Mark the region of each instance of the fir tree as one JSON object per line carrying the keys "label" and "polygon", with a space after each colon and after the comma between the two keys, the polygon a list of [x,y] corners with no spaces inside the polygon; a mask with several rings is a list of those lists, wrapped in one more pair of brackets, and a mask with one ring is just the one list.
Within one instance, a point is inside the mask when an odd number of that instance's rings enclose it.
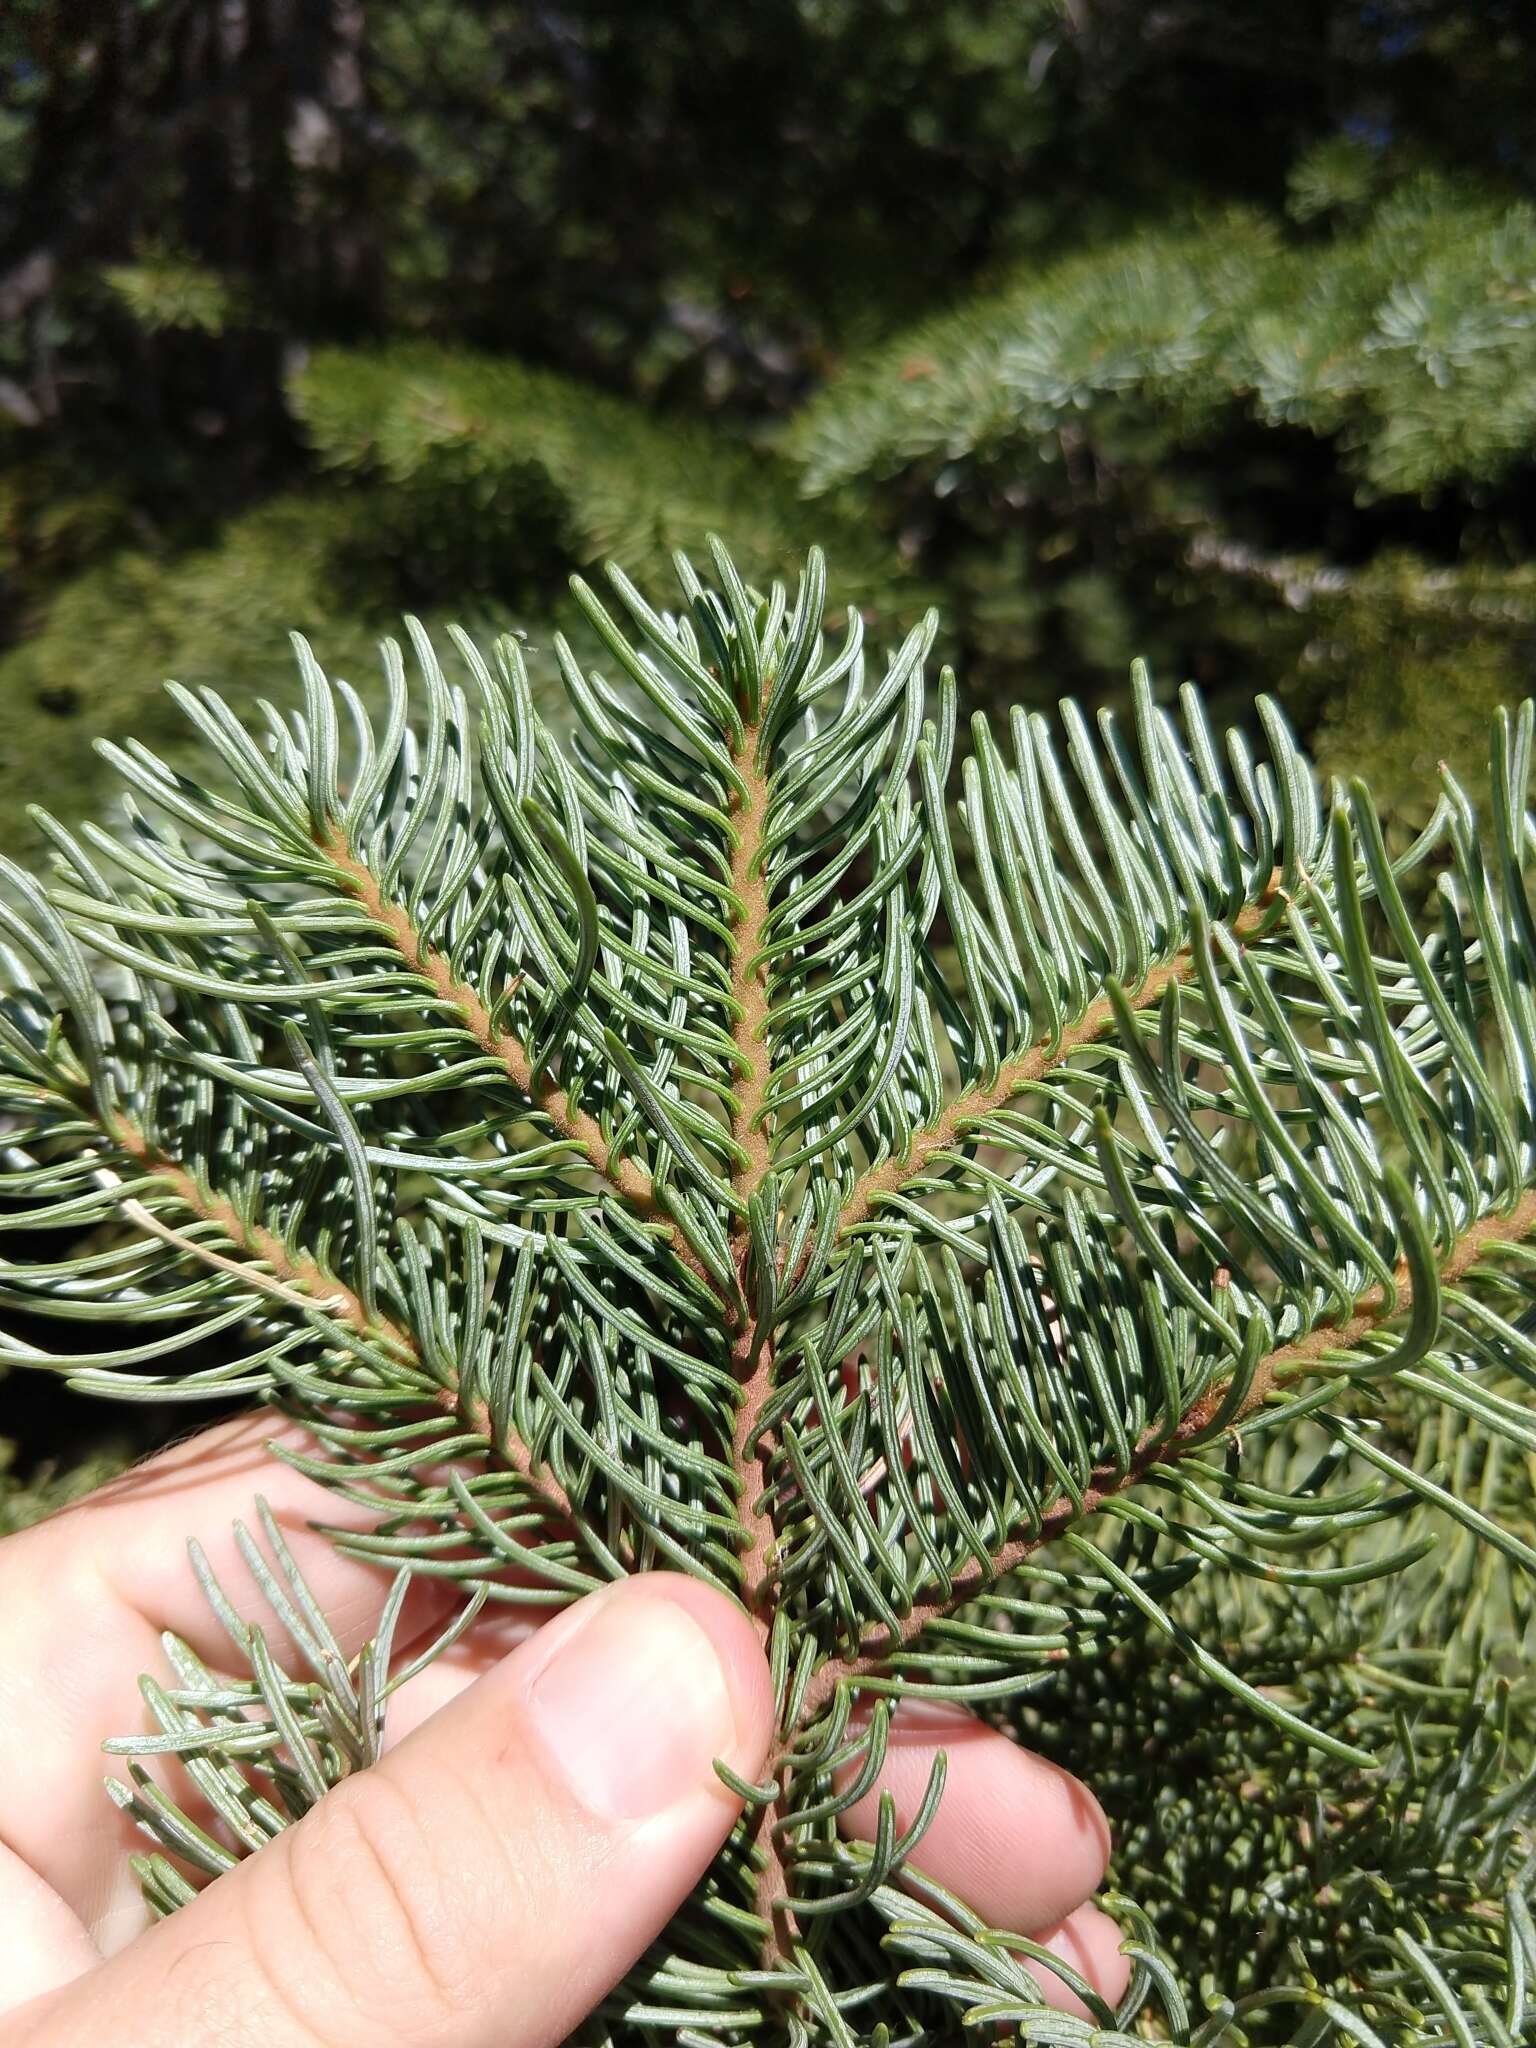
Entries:
{"label": "fir tree", "polygon": [[[744,563],[768,565],[792,558],[803,513],[796,470],[704,420],[658,419],[634,402],[504,359],[422,346],[315,351],[289,382],[289,401],[309,440],[324,483],[272,496],[183,551],[127,546],[64,584],[34,633],[0,655],[0,696],[10,713],[0,737],[0,845],[33,840],[26,805],[34,801],[77,824],[112,781],[88,742],[145,740],[181,766],[189,732],[162,688],[165,676],[214,685],[237,707],[266,697],[289,707],[299,702],[282,636],[293,627],[324,644],[337,672],[372,686],[377,640],[406,609],[421,609],[435,631],[450,616],[486,638],[536,622],[527,655],[534,688],[551,713],[562,697],[545,627],[552,614],[584,652],[597,652],[578,611],[549,598],[572,566],[618,557],[637,575],[665,575],[674,549],[701,550],[710,530],[730,530]],[[845,493],[822,500],[822,527],[843,566],[841,596],[879,617],[916,586],[861,504]]]}
{"label": "fir tree", "polygon": [[[135,744],[109,750],[131,796],[115,829],[46,827],[55,853],[46,885],[9,867],[3,1057],[8,1182],[25,1228],[79,1232],[73,1256],[16,1251],[0,1270],[6,1310],[142,1330],[108,1351],[4,1339],[7,1358],[130,1399],[249,1394],[306,1425],[302,1470],[383,1510],[355,1552],[458,1583],[466,1599],[567,1600],[617,1575],[665,1565],[709,1577],[759,1620],[780,1689],[778,1753],[695,1901],[581,2036],[609,2043],[1048,2041],[1510,2046],[1533,2025],[1531,1696],[1519,1660],[1536,1560],[1528,1390],[1536,1371],[1536,1026],[1531,707],[1495,726],[1486,828],[1452,779],[1419,840],[1394,859],[1363,786],[1320,788],[1276,711],[1264,710],[1265,752],[1215,734],[1193,692],[1173,715],[1138,674],[1131,721],[1024,716],[960,743],[953,677],[926,686],[931,617],[885,661],[866,663],[858,614],[827,638],[822,559],[760,597],[717,547],[709,585],[680,560],[681,608],[660,613],[616,570],[612,606],[578,587],[602,663],[557,648],[575,729],[559,741],[537,713],[518,644],[456,641],[462,685],[413,628],[414,683],[390,644],[381,720],[299,646],[305,710],[251,734],[211,691],[179,693],[220,772],[205,788]],[[1041,2004],[1042,1950],[981,1924],[922,1877],[923,1818],[854,1844],[836,1822],[882,1761],[895,1698],[965,1698],[1101,1784],[1123,1827],[1116,1906],[1136,1968],[1121,2010],[1076,2022]],[[347,1670],[270,1527],[245,1551],[313,1669],[288,1676],[210,1582],[251,1677],[232,1684],[171,1643],[173,1684],[146,1686],[162,1733],[119,1745],[178,1753],[228,1833],[217,1841],[131,1769],[119,1792],[158,1844],[141,1875],[166,1912],[374,1755],[391,1678],[389,1631]]]}
{"label": "fir tree", "polygon": [[915,558],[944,580],[977,677],[999,695],[1029,688],[1036,673],[1096,690],[1160,620],[1159,656],[1239,700],[1255,667],[1308,728],[1325,768],[1370,773],[1384,812],[1419,825],[1433,808],[1439,760],[1477,774],[1493,709],[1526,690],[1536,633],[1526,520],[1536,371],[1531,314],[1536,208],[1502,190],[1425,171],[1411,156],[1338,137],[1301,157],[1292,171],[1288,211],[1208,203],[1043,261],[1037,257],[844,366],[792,421],[788,441],[811,491],[878,480]]}

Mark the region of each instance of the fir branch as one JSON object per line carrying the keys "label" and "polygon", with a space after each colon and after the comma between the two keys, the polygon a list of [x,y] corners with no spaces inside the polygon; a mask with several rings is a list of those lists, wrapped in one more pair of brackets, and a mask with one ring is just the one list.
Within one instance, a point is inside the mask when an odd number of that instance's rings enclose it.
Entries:
{"label": "fir branch", "polygon": [[[624,620],[577,592],[620,685],[558,647],[575,732],[558,738],[539,718],[515,644],[492,667],[461,637],[471,688],[452,689],[418,628],[419,732],[401,654],[388,649],[383,721],[301,650],[306,716],[255,738],[211,695],[181,697],[225,778],[205,791],[137,748],[116,757],[138,800],[126,833],[52,834],[51,890],[6,869],[0,1087],[19,1230],[82,1233],[78,1255],[0,1257],[0,1311],[144,1326],[136,1342],[64,1356],[6,1334],[5,1357],[149,1400],[241,1389],[303,1417],[317,1444],[303,1470],[385,1511],[349,1548],[499,1596],[561,1603],[624,1571],[686,1568],[743,1598],[781,1687],[778,1755],[701,1897],[648,1967],[691,2041],[750,1994],[792,2038],[828,2048],[866,2006],[899,2038],[1031,2021],[1041,1965],[922,1889],[920,1823],[861,1848],[838,1833],[854,1779],[883,1755],[889,1702],[911,1693],[990,1700],[1001,1718],[1125,1643],[1186,1660],[1190,1685],[1333,1769],[1368,1774],[1379,1728],[1256,1669],[1245,1633],[1203,1623],[1192,1585],[1274,1586],[1339,1604],[1423,1559],[1434,1516],[1523,1613],[1536,1519],[1503,1482],[1529,1458],[1536,1363],[1536,925],[1531,918],[1533,711],[1496,731],[1487,838],[1454,782],[1422,838],[1394,859],[1361,789],[1321,791],[1275,711],[1262,712],[1265,746],[1213,733],[1193,692],[1173,716],[1138,672],[1130,724],[1018,716],[1004,743],[980,720],[961,754],[953,678],[925,687],[932,621],[868,664],[857,614],[839,648],[823,637],[823,564],[760,597],[718,549],[713,589],[682,563],[683,611],[664,615],[615,574]],[[1120,2024],[1155,1995],[1170,2039],[1217,2044],[1149,1945]],[[1462,1976],[1431,1938],[1418,1948],[1463,2006],[1518,1967],[1479,1947]],[[249,1354],[187,1365],[244,1316]],[[167,1909],[183,1896],[166,1857],[146,1881]],[[870,1960],[878,1930],[906,1977]],[[103,1131],[135,1180],[104,1170]]]}
{"label": "fir branch", "polygon": [[[1115,1010],[1108,998],[1099,998],[1059,1035],[1038,1041],[1015,1058],[1003,1063],[991,1084],[967,1088],[956,1095],[939,1116],[914,1133],[904,1156],[885,1160],[861,1175],[843,1206],[836,1228],[841,1238],[867,1222],[880,1203],[918,1181],[929,1163],[964,1139],[966,1131],[1035,1086],[1079,1052],[1103,1041],[1116,1024]],[[1153,968],[1124,1000],[1136,1013],[1156,1007],[1171,984],[1188,980],[1194,971],[1194,953],[1185,947],[1170,960]],[[1239,942],[1265,930],[1281,879],[1278,869],[1256,904],[1240,913],[1231,926]]]}
{"label": "fir branch", "polygon": [[[1171,1433],[1149,1429],[1124,1467],[1102,1462],[1079,1497],[1057,1497],[1028,1534],[1012,1537],[982,1562],[952,1577],[943,1593],[918,1600],[895,1628],[868,1638],[852,1656],[825,1660],[804,1691],[796,1726],[779,1746],[768,1775],[782,1786],[796,1743],[824,1715],[839,1690],[892,1676],[893,1660],[925,1634],[1028,1565],[1030,1560],[1110,1503],[1203,1443],[1233,1389],[1224,1382],[1194,1402]],[[1406,1261],[1397,1269],[1392,1290],[1370,1289],[1347,1320],[1317,1325],[1306,1337],[1275,1349],[1260,1360],[1245,1393],[1226,1418],[1224,1427],[1235,1434],[1290,1379],[1322,1368],[1328,1359],[1353,1351],[1393,1320],[1408,1317],[1414,1303],[1414,1279]],[[1492,1214],[1479,1219],[1456,1240],[1437,1270],[1440,1287],[1450,1287],[1473,1270],[1492,1247],[1521,1244],[1536,1227],[1536,1192],[1527,1192],[1507,1215]],[[798,1930],[772,1887],[788,1887],[784,1867],[776,1857],[765,1865],[759,1880],[757,1912],[768,1928],[762,1966],[781,1969],[791,1963]],[[762,1809],[758,1839],[771,1841],[783,1793]]]}
{"label": "fir branch", "polygon": [[357,1294],[307,1252],[295,1252],[275,1233],[243,1217],[228,1197],[204,1188],[187,1169],[161,1153],[137,1125],[120,1112],[110,1119],[106,1132],[115,1146],[170,1190],[179,1205],[200,1221],[213,1225],[227,1242],[268,1270],[287,1289],[295,1290],[320,1310],[336,1316],[362,1337],[379,1340],[403,1353],[415,1356],[415,1346],[408,1333],[387,1319],[369,1315]]}
{"label": "fir branch", "polygon": [[[1230,1381],[1210,1389],[1182,1415],[1172,1432],[1149,1431],[1139,1440],[1128,1465],[1099,1464],[1080,1498],[1059,1497],[1048,1505],[1031,1533],[1003,1543],[986,1561],[954,1577],[943,1596],[920,1601],[903,1617],[897,1630],[869,1638],[852,1657],[824,1662],[806,1691],[800,1726],[812,1724],[839,1688],[888,1671],[891,1660],[936,1622],[948,1618],[1110,1502],[1203,1442],[1231,1392]],[[1274,1349],[1259,1360],[1248,1388],[1224,1425],[1234,1433],[1263,1408],[1273,1391],[1347,1353],[1412,1311],[1415,1297],[1412,1273],[1405,1262],[1397,1268],[1392,1294],[1378,1287],[1366,1292],[1347,1321],[1319,1324],[1303,1338]],[[1437,1270],[1440,1287],[1451,1287],[1475,1268],[1492,1247],[1521,1244],[1536,1228],[1536,1191],[1530,1191],[1506,1215],[1492,1214],[1479,1219],[1456,1240]]]}
{"label": "fir branch", "polygon": [[375,877],[351,850],[338,826],[317,843],[341,874],[372,922],[387,932],[410,970],[430,984],[442,1002],[459,1016],[481,1050],[501,1065],[516,1092],[580,1149],[596,1175],[615,1189],[645,1220],[665,1223],[672,1246],[686,1264],[698,1265],[691,1248],[666,1215],[650,1176],[631,1158],[616,1157],[596,1119],[571,1104],[566,1093],[546,1071],[535,1071],[526,1046],[513,1034],[494,1026],[479,993],[454,977],[443,953],[422,943],[404,907],[386,901]]}
{"label": "fir branch", "polygon": [[[287,1295],[293,1290],[315,1309],[334,1316],[366,1341],[382,1343],[420,1367],[423,1363],[419,1345],[406,1329],[388,1317],[369,1313],[355,1291],[325,1269],[311,1253],[295,1250],[276,1233],[241,1215],[227,1196],[205,1189],[187,1169],[164,1156],[133,1121],[119,1112],[108,1121],[107,1133],[114,1145],[172,1193],[178,1203],[200,1222],[212,1225],[229,1244],[272,1275]],[[525,1483],[529,1495],[556,1522],[570,1523],[574,1511],[569,1496],[551,1475],[537,1471],[531,1451],[513,1434],[496,1435],[485,1403],[464,1404],[458,1387],[442,1387],[436,1401],[446,1412],[463,1411],[463,1419],[497,1448],[498,1457]],[[176,1248],[231,1272],[246,1285],[262,1292],[263,1275],[240,1262],[221,1260],[201,1244],[169,1231],[166,1235]],[[156,1219],[135,1202],[124,1206],[138,1213],[140,1227],[157,1228]]]}

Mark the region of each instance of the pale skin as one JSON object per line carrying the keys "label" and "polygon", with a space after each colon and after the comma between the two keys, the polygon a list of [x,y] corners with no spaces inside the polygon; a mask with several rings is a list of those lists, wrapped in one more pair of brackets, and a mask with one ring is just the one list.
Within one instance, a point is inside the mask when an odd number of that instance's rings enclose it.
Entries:
{"label": "pale skin", "polygon": [[[248,1586],[229,1532],[263,1493],[349,1655],[370,1637],[388,1586],[382,1573],[340,1555],[310,1522],[367,1519],[265,1454],[271,1423],[257,1417],[221,1426],[170,1451],[0,1549],[0,2048],[555,2048],[663,1928],[728,1834],[738,1807],[711,1767],[718,1755],[748,1780],[760,1777],[773,1737],[769,1674],[751,1621],[725,1597],[680,1576],[656,1573],[589,1597],[543,1625],[503,1607],[397,1695],[386,1756],[172,1918],[148,1928],[126,1860],[139,1838],[102,1794],[102,1739],[139,1727],[138,1674],[165,1671],[159,1633],[170,1628],[216,1666],[227,1647],[186,1562],[185,1538],[196,1534],[228,1588]],[[1093,1904],[1110,1846],[1101,1810],[1082,1784],[953,1707],[906,1707],[897,1715],[883,1777],[904,1823],[922,1794],[936,1748],[950,1758],[944,1802],[921,1848],[921,1866],[994,1925],[1045,1939],[1113,2003],[1127,1980],[1116,1926]],[[428,1639],[442,1625],[444,1594],[419,1586],[402,1633]],[[873,1832],[876,1792],[847,1816],[851,1832]],[[1082,2011],[1063,1985],[1051,2002]]]}

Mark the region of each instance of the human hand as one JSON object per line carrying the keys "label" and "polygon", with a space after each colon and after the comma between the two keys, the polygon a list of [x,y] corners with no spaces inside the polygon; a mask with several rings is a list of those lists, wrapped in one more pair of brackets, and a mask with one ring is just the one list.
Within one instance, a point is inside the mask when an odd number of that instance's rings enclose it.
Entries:
{"label": "human hand", "polygon": [[[134,1830],[100,1793],[101,1741],[129,1725],[138,1673],[161,1666],[160,1631],[170,1629],[217,1666],[221,1637],[183,1555],[192,1533],[228,1584],[239,1570],[230,1527],[262,1491],[348,1655],[370,1638],[388,1587],[380,1572],[338,1553],[308,1520],[365,1526],[367,1516],[264,1454],[270,1421],[250,1417],[194,1438],[0,1549],[0,2048],[554,2048],[660,1933],[727,1836],[739,1806],[711,1768],[717,1756],[748,1780],[760,1776],[772,1739],[771,1681],[751,1622],[724,1596],[677,1574],[649,1574],[590,1596],[540,1628],[504,1610],[477,1626],[394,1697],[386,1756],[172,1917],[149,1928],[127,1862]],[[901,1827],[911,1819],[939,1747],[950,1756],[945,1795],[918,1858],[923,1868],[995,1925],[1043,1938],[1113,2003],[1127,1980],[1114,1923],[1087,1902],[1103,1875],[1109,1835],[1097,1804],[1081,1784],[956,1708],[909,1704],[896,1714],[880,1784],[845,1817],[853,1833],[872,1833],[880,1788],[892,1791]],[[397,1642],[436,1635],[454,1594],[440,1582],[416,1581]],[[1051,2002],[1083,2010],[1063,1985]]]}

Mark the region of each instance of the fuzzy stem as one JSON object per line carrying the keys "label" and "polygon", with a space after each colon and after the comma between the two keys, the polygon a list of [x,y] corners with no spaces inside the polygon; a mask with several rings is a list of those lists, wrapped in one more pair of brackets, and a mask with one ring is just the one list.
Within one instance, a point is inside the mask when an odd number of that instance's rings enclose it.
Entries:
{"label": "fuzzy stem", "polygon": [[[1104,1039],[1114,1024],[1116,1012],[1107,998],[1098,999],[1054,1041],[1039,1041],[1001,1067],[990,1086],[965,1089],[929,1124],[914,1133],[904,1157],[886,1160],[860,1177],[844,1205],[837,1225],[840,1238],[867,1221],[875,1205],[919,1177],[930,1160],[962,1139],[968,1126],[978,1123],[1061,1066],[1075,1053]],[[1194,971],[1194,954],[1186,946],[1166,962],[1152,968],[1126,1000],[1133,1012],[1155,1007],[1172,984],[1186,982]],[[1241,943],[1265,927],[1281,877],[1276,870],[1257,903],[1238,914],[1229,928]]]}
{"label": "fuzzy stem", "polygon": [[547,1072],[535,1070],[525,1044],[513,1034],[496,1028],[480,995],[471,985],[455,979],[447,957],[423,942],[404,907],[387,901],[374,875],[355,854],[337,826],[315,843],[346,880],[349,890],[373,923],[385,929],[406,965],[430,984],[443,1003],[457,1013],[480,1049],[501,1065],[515,1089],[563,1135],[578,1146],[594,1172],[621,1195],[644,1221],[664,1224],[674,1253],[696,1273],[703,1272],[699,1259],[676,1224],[667,1214],[651,1177],[632,1158],[616,1156],[598,1120],[570,1102],[568,1094]]}
{"label": "fuzzy stem", "polygon": [[771,1052],[767,1035],[769,1000],[765,969],[758,959],[771,907],[768,886],[759,864],[765,837],[770,798],[769,779],[755,759],[759,728],[749,724],[734,757],[746,791],[735,814],[737,837],[730,861],[730,891],[741,907],[733,927],[730,995],[737,1012],[731,1033],[739,1073],[731,1133],[746,1157],[734,1177],[734,1189],[744,1204],[755,1192],[771,1166],[770,1139],[760,1120],[771,1076]]}
{"label": "fuzzy stem", "polygon": [[[743,1156],[732,1183],[742,1214],[732,1241],[739,1276],[748,1300],[751,1233],[745,1212],[771,1167],[771,1140],[761,1121],[771,1076],[771,1050],[768,1039],[769,992],[760,955],[771,904],[761,862],[771,795],[769,778],[757,760],[758,738],[771,687],[766,678],[757,721],[748,721],[733,756],[745,789],[735,811],[735,837],[728,878],[738,908],[732,933],[730,995],[735,1012],[731,1038],[737,1071],[731,1133]],[[776,1530],[770,1512],[758,1504],[765,1498],[768,1458],[757,1441],[758,1423],[775,1385],[773,1335],[749,1312],[733,1336],[732,1365],[740,1390],[730,1446],[741,1520],[748,1540],[743,1565],[745,1599],[765,1641],[771,1628],[774,1600]],[[753,1822],[754,1843],[762,1860],[755,1883],[754,1909],[765,1924],[764,1966],[790,1963],[800,1930],[784,1901],[788,1887],[786,1870],[772,1831],[777,1802],[758,1811]]]}
{"label": "fuzzy stem", "polygon": [[766,1926],[762,1960],[765,1968],[792,1963],[794,1947],[802,1933],[792,1909],[787,1904],[788,1872],[773,1832],[779,1806],[787,1795],[787,1757],[782,1751],[775,1761],[775,1776],[780,1788],[775,1800],[755,1811],[752,1824],[752,1838],[762,1860],[755,1879],[753,1910]]}
{"label": "fuzzy stem", "polygon": [[[759,866],[769,807],[769,781],[755,760],[759,726],[748,723],[735,757],[746,790],[736,812],[736,840],[730,860],[730,888],[739,908],[732,932],[730,996],[736,1013],[731,1036],[738,1072],[731,1132],[744,1157],[732,1180],[744,1213],[732,1243],[745,1293],[751,1237],[744,1212],[771,1166],[770,1140],[760,1121],[771,1073],[771,1052],[767,1040],[768,994],[764,970],[758,958],[770,908],[768,887]],[[772,1338],[749,1313],[735,1334],[731,1364],[741,1390],[733,1431],[732,1460],[738,1484],[741,1517],[749,1542],[742,1566],[748,1603],[766,1634],[764,1608],[771,1579],[775,1532],[770,1515],[758,1507],[766,1473],[754,1441],[758,1420],[774,1386]]]}

